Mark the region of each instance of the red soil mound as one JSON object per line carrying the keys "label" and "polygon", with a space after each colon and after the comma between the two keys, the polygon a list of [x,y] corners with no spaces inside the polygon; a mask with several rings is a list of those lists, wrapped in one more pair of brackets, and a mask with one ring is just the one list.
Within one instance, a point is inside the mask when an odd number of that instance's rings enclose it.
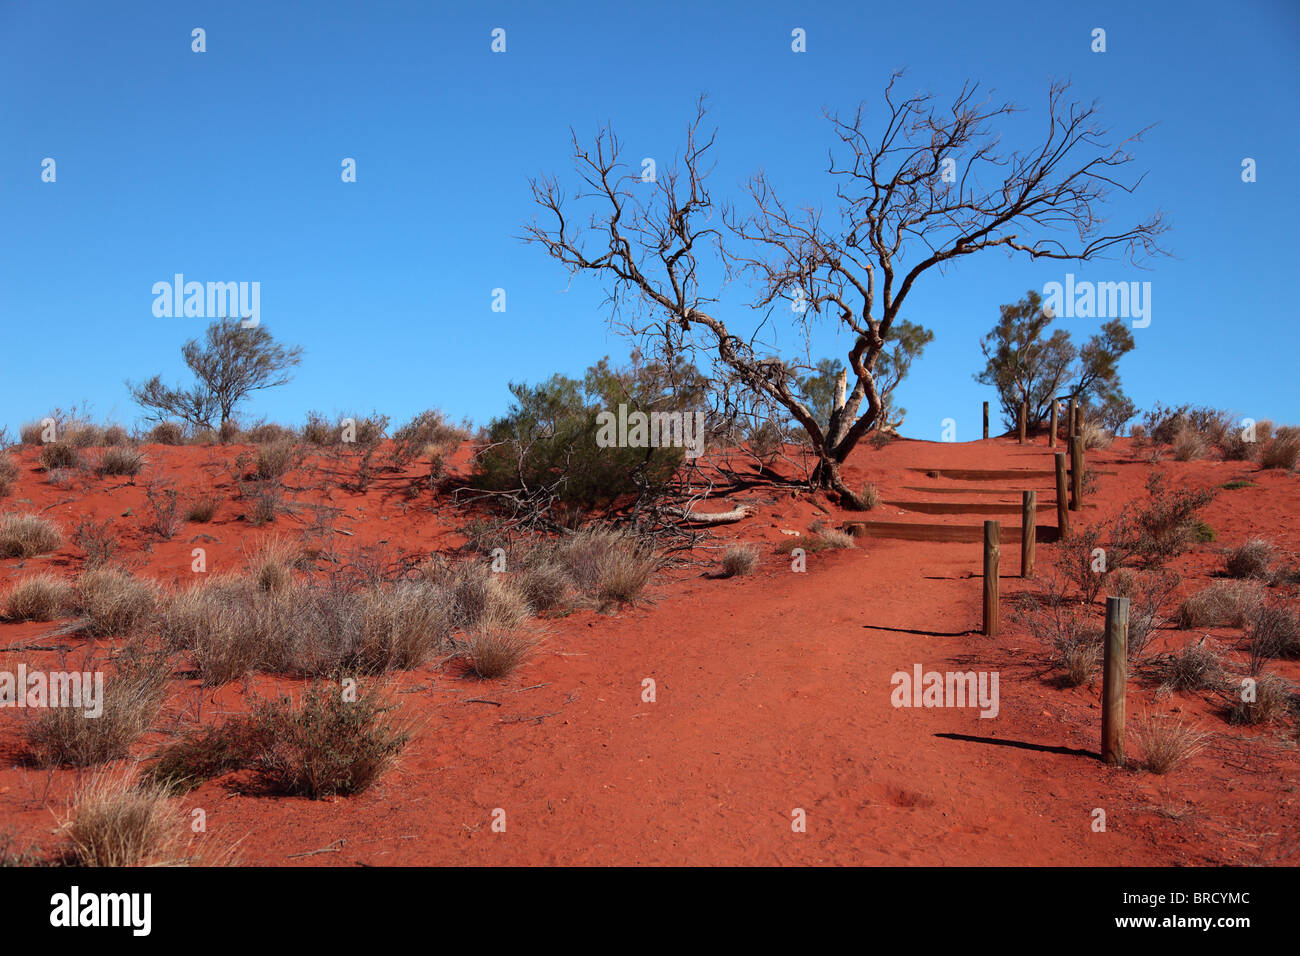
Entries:
{"label": "red soil mound", "polygon": [[[1153,685],[1131,682],[1128,713],[1180,713],[1211,734],[1208,748],[1168,777],[1108,767],[1099,761],[1100,684],[1065,690],[1046,671],[1043,646],[1009,622],[995,640],[980,636],[980,545],[858,537],[856,549],[808,552],[803,574],[777,546],[818,520],[831,527],[855,518],[818,495],[760,485],[726,496],[753,509],[749,519],[712,529],[712,537],[654,578],[649,603],[611,615],[585,610],[549,620],[542,650],[505,682],[476,682],[429,667],[394,675],[393,695],[424,724],[396,767],[364,794],[321,801],[252,795],[227,776],[176,799],[185,811],[206,810],[204,844],[216,853],[236,843],[238,860],[251,864],[1117,864],[1294,863],[1300,832],[1295,783],[1299,760],[1288,730],[1231,727],[1210,694],[1158,696]],[[147,533],[146,477],[91,479],[61,490],[45,482],[30,450],[19,452],[23,475],[1,510],[36,510],[70,531],[82,520],[111,521],[128,564],[165,584],[188,582],[194,547],[206,547],[208,573],[243,566],[242,551],[267,535],[309,533],[320,552],[424,555],[461,546],[466,513],[426,489],[408,491],[418,472],[379,475],[362,491],[343,462],[309,461],[285,480],[297,509],[260,528],[247,523],[234,496],[237,448],[147,448],[151,470],[187,495],[211,491],[223,499],[211,524],[186,523],[169,542]],[[1177,486],[1210,487],[1244,476],[1253,486],[1221,492],[1205,514],[1218,539],[1174,561],[1185,594],[1207,583],[1222,564],[1217,548],[1263,534],[1293,557],[1300,548],[1300,499],[1295,476],[1227,462],[1140,463],[1123,440],[1089,459],[1101,472],[1091,508],[1071,515],[1080,524],[1102,520],[1136,497],[1152,468],[1167,472]],[[899,441],[877,450],[864,446],[845,468],[849,482],[874,481],[883,499],[869,520],[979,525],[988,516],[908,511],[907,501],[1015,502],[1016,478],[998,477],[988,495],[943,493],[966,480],[926,475],[934,469],[1047,469],[1048,448],[996,439],[962,445]],[[0,818],[46,850],[58,845],[55,819],[85,773],[41,770],[24,763],[23,718],[9,711],[1,731]],[[891,702],[891,676],[920,664],[926,671],[998,671],[1001,703],[995,720],[968,708],[897,708]],[[244,708],[247,692],[297,688],[300,682],[263,677],[213,690],[177,676],[161,720],[133,752],[144,758],[176,732]],[[44,568],[71,576],[83,566],[83,551],[70,543],[51,556],[0,562],[0,586]],[[713,576],[724,546],[735,540],[759,545],[759,567],[750,577]],[[63,635],[11,656],[52,669],[85,641]],[[1003,548],[1003,607],[1033,585],[1018,578],[1018,548]],[[12,647],[51,630],[48,624],[3,624],[0,645]],[[1204,633],[1165,629],[1158,640],[1173,648]],[[1050,481],[1036,479],[1040,504],[1055,500]],[[1056,548],[1039,546],[1039,568],[1049,570]],[[1269,665],[1293,680],[1300,676],[1294,661]],[[1212,629],[1226,643],[1240,639],[1240,631]],[[1105,832],[1094,831],[1097,808],[1105,810]],[[504,811],[504,833],[491,826],[496,810]],[[791,827],[802,810],[807,832]]]}

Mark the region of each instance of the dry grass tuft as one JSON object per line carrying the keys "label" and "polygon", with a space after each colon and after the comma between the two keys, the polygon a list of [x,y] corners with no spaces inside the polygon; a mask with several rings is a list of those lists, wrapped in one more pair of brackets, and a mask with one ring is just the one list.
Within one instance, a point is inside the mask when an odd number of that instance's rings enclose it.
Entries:
{"label": "dry grass tuft", "polygon": [[1290,682],[1273,672],[1261,671],[1252,678],[1243,679],[1240,689],[1228,712],[1228,719],[1232,724],[1261,725],[1284,721],[1296,715],[1298,707]]}
{"label": "dry grass tuft", "polygon": [[46,572],[30,576],[18,581],[9,589],[3,604],[5,619],[12,621],[49,621],[66,615],[72,606],[74,590],[68,582],[59,576]]}
{"label": "dry grass tuft", "polygon": [[126,775],[105,775],[94,780],[80,792],[65,824],[73,863],[85,867],[125,867],[157,862],[178,844],[183,822],[181,814],[168,800],[165,789],[147,784],[132,787]]}
{"label": "dry grass tuft", "polygon": [[20,471],[17,462],[6,452],[0,449],[0,498],[11,494],[17,483]]}
{"label": "dry grass tuft", "polygon": [[42,467],[47,472],[57,470],[72,470],[81,467],[81,457],[76,448],[69,444],[57,441],[44,444],[39,456],[39,460]]}
{"label": "dry grass tuft", "polygon": [[1181,718],[1173,719],[1166,717],[1143,717],[1138,721],[1137,737],[1144,756],[1144,766],[1151,772],[1163,775],[1178,769],[1204,750],[1204,741],[1208,735],[1197,730]]}
{"label": "dry grass tuft", "polygon": [[303,553],[300,545],[288,538],[277,535],[263,540],[251,550],[245,549],[245,557],[250,576],[259,589],[270,592],[283,591],[294,584],[293,571],[303,562]]}
{"label": "dry grass tuft", "polygon": [[758,551],[753,545],[729,545],[724,553],[722,561],[722,571],[725,577],[745,576],[750,574],[756,569],[758,558]]}
{"label": "dry grass tuft", "polygon": [[865,511],[874,509],[879,504],[880,498],[880,493],[876,486],[870,482],[864,482],[857,491],[857,495],[861,503],[861,507],[851,502],[848,504],[855,510],[860,510]]}
{"label": "dry grass tuft", "polygon": [[580,589],[601,606],[632,603],[641,595],[658,563],[658,558],[649,548],[634,538],[613,530],[585,530],[563,541],[557,548],[557,557]]}
{"label": "dry grass tuft", "polygon": [[93,467],[94,472],[99,476],[133,476],[139,474],[144,467],[146,460],[143,454],[130,448],[122,446],[114,446],[105,448],[96,461]]}
{"label": "dry grass tuft", "polygon": [[105,679],[103,685],[102,712],[97,716],[87,716],[85,707],[49,707],[28,728],[27,739],[32,755],[40,765],[48,767],[67,765],[83,768],[126,757],[130,747],[151,725],[162,705],[170,672],[166,658],[160,655],[148,655],[124,660],[115,674]]}
{"label": "dry grass tuft", "polygon": [[1254,659],[1274,658],[1300,658],[1300,624],[1294,611],[1281,604],[1260,606],[1252,624],[1246,643]]}
{"label": "dry grass tuft", "polygon": [[1164,686],[1174,691],[1217,690],[1223,687],[1227,679],[1222,654],[1205,637],[1195,643],[1189,642],[1180,650],[1172,654],[1163,662]]}
{"label": "dry grass tuft", "polygon": [[1275,551],[1274,546],[1266,540],[1257,538],[1248,541],[1242,545],[1226,553],[1225,560],[1227,573],[1234,578],[1268,578],[1272,559]]}
{"label": "dry grass tuft", "polygon": [[186,516],[188,521],[199,523],[208,523],[214,518],[219,506],[219,498],[215,495],[204,495],[193,500],[187,507]]}
{"label": "dry grass tuft", "polygon": [[519,632],[492,628],[477,628],[470,631],[458,642],[462,657],[470,671],[480,679],[499,679],[507,676],[527,659],[535,643]]}
{"label": "dry grass tuft", "polygon": [[17,513],[0,514],[0,558],[27,558],[56,551],[63,544],[63,537],[59,527],[52,522],[33,514]]}
{"label": "dry grass tuft", "polygon": [[1240,581],[1221,580],[1212,583],[1184,601],[1179,613],[1179,625],[1186,628],[1213,627],[1244,627],[1257,613],[1263,601],[1263,591],[1257,584]]}
{"label": "dry grass tuft", "polygon": [[1280,430],[1278,435],[1263,445],[1260,454],[1260,467],[1266,469],[1273,469],[1278,468],[1294,471],[1297,465],[1297,461],[1300,457],[1300,435],[1290,432],[1282,433]]}
{"label": "dry grass tuft", "polygon": [[168,446],[179,446],[184,444],[186,439],[185,429],[180,423],[172,422],[161,422],[153,427],[146,435],[144,441],[147,443]]}
{"label": "dry grass tuft", "polygon": [[1185,427],[1178,432],[1173,441],[1173,455],[1176,461],[1189,461],[1201,459],[1205,456],[1207,449],[1206,440],[1199,432],[1189,427]]}
{"label": "dry grass tuft", "polygon": [[159,594],[157,586],[152,582],[136,578],[125,570],[109,567],[104,567],[84,572],[76,582],[77,608],[86,619],[85,630],[94,636],[127,635],[132,633],[150,618],[158,604]]}

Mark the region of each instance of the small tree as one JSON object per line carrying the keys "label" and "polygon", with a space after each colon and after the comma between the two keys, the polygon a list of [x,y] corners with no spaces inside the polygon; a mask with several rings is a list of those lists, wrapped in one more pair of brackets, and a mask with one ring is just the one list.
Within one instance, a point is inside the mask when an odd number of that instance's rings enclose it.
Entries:
{"label": "small tree", "polygon": [[[1113,189],[1132,191],[1141,178],[1124,176],[1133,160],[1129,148],[1141,134],[1111,145],[1094,107],[1069,101],[1065,83],[1050,86],[1041,136],[1025,150],[1003,152],[998,129],[1017,109],[1011,104],[979,99],[975,84],[966,85],[949,104],[938,104],[927,93],[903,94],[896,73],[886,86],[880,122],[867,126],[865,108],[830,118],[836,209],[825,214],[816,206],[787,204],[762,171],[750,178],[745,212],[727,204],[719,218],[709,188],[714,136],[705,130],[703,102],[687,130],[680,158],[648,183],[623,158],[622,144],[607,126],[586,146],[573,134],[574,190],[572,198],[555,177],[533,179],[532,191],[542,217],[526,226],[526,237],[572,273],[587,273],[606,281],[614,322],[665,360],[684,354],[709,356],[720,378],[733,379],[798,422],[819,462],[811,480],[858,507],[864,503],[840,476],[840,468],[859,441],[881,420],[880,364],[914,284],[970,256],[998,249],[1038,258],[1085,262],[1118,252],[1134,259],[1160,251],[1156,241],[1166,227],[1159,212],[1129,227],[1112,227],[1103,213]],[[790,366],[763,356],[755,333],[745,335],[718,296],[726,277],[746,271],[757,287],[752,306],[775,315],[796,314],[793,324],[806,335],[816,318],[836,323],[848,340],[846,393],[824,427],[798,394],[798,378]]]}
{"label": "small tree", "polygon": [[[996,387],[1005,423],[1011,426],[1017,421],[1022,401],[1027,404],[1027,427],[1039,427],[1050,411],[1051,403],[1061,394],[1070,394],[1086,407],[1111,410],[1110,418],[1118,417],[1125,405],[1132,407],[1119,388],[1118,361],[1135,346],[1133,338],[1121,319],[1108,321],[1081,349],[1074,345],[1068,332],[1060,329],[1046,335],[1053,318],[1043,309],[1040,294],[1030,289],[1025,298],[1012,305],[1002,305],[999,322],[980,342],[987,366],[975,376],[977,382]],[[1133,416],[1131,409],[1122,421]]]}
{"label": "small tree", "polygon": [[[881,411],[872,429],[880,432],[896,434],[905,419],[906,409],[894,406],[893,393],[908,373],[913,362],[934,338],[934,333],[915,323],[901,319],[895,326],[891,343],[893,348],[881,352],[876,367],[877,386],[880,396]],[[800,377],[798,381],[801,394],[817,421],[827,428],[836,408],[843,405],[847,388],[848,375],[845,366],[836,359],[824,358],[817,363],[812,374]]]}
{"label": "small tree", "polygon": [[237,318],[215,321],[207,327],[204,343],[191,339],[182,347],[182,356],[197,380],[190,388],[172,388],[165,386],[158,375],[138,386],[128,385],[133,399],[145,409],[148,420],[159,421],[178,418],[199,429],[215,429],[229,421],[236,406],[252,392],[285,384],[293,378],[288,370],[300,363],[302,351],[298,346],[286,348],[277,343],[263,325],[245,329]]}

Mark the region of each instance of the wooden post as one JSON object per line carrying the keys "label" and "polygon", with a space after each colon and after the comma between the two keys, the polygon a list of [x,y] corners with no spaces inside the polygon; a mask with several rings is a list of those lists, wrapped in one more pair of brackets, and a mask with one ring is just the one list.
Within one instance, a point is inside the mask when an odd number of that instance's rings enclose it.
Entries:
{"label": "wooden post", "polygon": [[1103,679],[1102,756],[1105,763],[1123,767],[1125,760],[1124,746],[1125,736],[1127,664],[1127,645],[1129,597],[1107,597]]}
{"label": "wooden post", "polygon": [[1023,399],[1019,407],[1018,424],[1018,443],[1023,445],[1026,440],[1027,416],[1027,403]]}
{"label": "wooden post", "polygon": [[1085,466],[1083,444],[1083,439],[1076,435],[1070,439],[1071,461],[1071,493],[1070,510],[1077,510],[1081,509],[1083,496],[1083,471]]}
{"label": "wooden post", "polygon": [[985,401],[983,404],[983,438],[987,440],[989,436],[989,402]]}
{"label": "wooden post", "polygon": [[1059,452],[1054,454],[1056,486],[1058,533],[1058,539],[1063,539],[1069,536],[1069,520],[1067,506],[1066,455]]}
{"label": "wooden post", "polygon": [[1069,414],[1067,439],[1071,439],[1079,432],[1079,417],[1077,399],[1071,397],[1069,404]]}
{"label": "wooden post", "polygon": [[1049,447],[1057,447],[1058,414],[1059,402],[1053,398],[1051,407],[1050,420]]}
{"label": "wooden post", "polygon": [[985,520],[984,525],[983,558],[983,632],[985,636],[996,636],[998,632],[999,608],[998,584],[1000,539],[1000,525],[998,521]]}
{"label": "wooden post", "polygon": [[1034,568],[1036,548],[1036,491],[1022,491],[1022,535],[1021,558],[1021,578],[1027,578],[1032,577]]}

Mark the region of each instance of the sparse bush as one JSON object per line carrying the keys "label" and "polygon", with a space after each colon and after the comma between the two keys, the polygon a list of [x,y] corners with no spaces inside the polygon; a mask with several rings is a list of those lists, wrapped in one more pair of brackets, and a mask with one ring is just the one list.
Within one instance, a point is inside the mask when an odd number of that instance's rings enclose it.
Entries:
{"label": "sparse bush", "polygon": [[565,604],[575,584],[557,557],[555,548],[547,544],[539,544],[526,549],[522,549],[511,555],[512,582],[536,613],[547,611]]}
{"label": "sparse bush", "polygon": [[336,430],[324,416],[314,411],[308,413],[306,421],[299,432],[302,441],[307,444],[322,447],[334,444],[337,440]]}
{"label": "sparse bush", "polygon": [[131,439],[125,428],[119,425],[113,425],[106,428],[103,433],[102,440],[103,445],[109,447],[125,446],[131,444]]}
{"label": "sparse bush", "polygon": [[1279,434],[1263,445],[1260,454],[1260,466],[1264,469],[1278,469],[1295,470],[1300,453],[1300,435],[1290,434],[1283,434],[1279,429]]}
{"label": "sparse bush", "polygon": [[298,445],[292,440],[281,440],[259,446],[256,457],[256,476],[263,480],[280,479],[299,464],[302,456]]}
{"label": "sparse bush", "polygon": [[160,710],[165,694],[169,672],[165,658],[153,655],[121,659],[116,673],[104,681],[102,711],[98,716],[88,716],[83,707],[53,707],[44,711],[28,728],[28,744],[36,761],[46,767],[69,765],[82,768],[126,757],[130,747],[150,726]]}
{"label": "sparse bush", "polygon": [[241,437],[244,441],[255,444],[268,444],[282,442],[289,442],[296,445],[300,440],[298,433],[292,428],[273,423],[261,423],[243,432]]}
{"label": "sparse bush", "polygon": [[1205,637],[1196,643],[1189,642],[1180,650],[1170,655],[1163,661],[1164,685],[1175,691],[1216,690],[1223,686],[1227,677],[1221,654]]}
{"label": "sparse bush", "polygon": [[787,537],[777,545],[778,553],[788,554],[800,548],[807,553],[816,553],[827,550],[850,549],[856,547],[853,536],[846,532],[818,525],[813,527],[808,535]]}
{"label": "sparse bush", "polygon": [[0,449],[0,497],[4,497],[12,493],[12,489],[16,486],[20,471],[17,462],[6,452]]}
{"label": "sparse bush", "polygon": [[33,514],[21,513],[7,513],[0,516],[0,558],[28,558],[55,551],[63,545],[62,534],[57,524]]}
{"label": "sparse bush", "polygon": [[405,464],[422,455],[434,456],[444,454],[470,437],[467,430],[453,426],[447,422],[442,412],[436,409],[427,409],[393,432],[393,459],[396,464]]}
{"label": "sparse bush", "polygon": [[175,486],[169,483],[163,483],[155,480],[148,483],[145,489],[146,500],[149,507],[149,520],[144,523],[144,529],[157,535],[164,540],[171,540],[182,528],[184,523],[180,511],[179,493]]}
{"label": "sparse bush", "polygon": [[335,794],[353,794],[366,790],[394,761],[411,738],[410,728],[394,716],[395,706],[381,699],[374,691],[363,692],[355,701],[346,701],[340,687],[316,683],[307,689],[298,707],[287,697],[259,703],[248,717],[245,732],[252,765],[262,780],[274,791],[304,795],[314,799]]}
{"label": "sparse bush", "polygon": [[48,621],[65,616],[72,604],[73,588],[62,578],[50,573],[41,573],[16,581],[8,591],[3,605],[5,618],[12,621]]}
{"label": "sparse bush", "polygon": [[862,507],[855,510],[872,510],[879,504],[880,496],[878,489],[872,482],[864,482],[860,487],[858,491],[858,496],[862,503]]}
{"label": "sparse bush", "polygon": [[1112,533],[1111,567],[1117,567],[1131,559],[1137,559],[1149,566],[1157,566],[1185,551],[1198,539],[1199,511],[1213,500],[1214,491],[1182,488],[1172,492],[1167,490],[1163,474],[1153,473],[1148,479],[1146,485],[1149,497],[1147,503],[1126,507],[1115,520]]}
{"label": "sparse bush", "polygon": [[145,458],[143,454],[123,446],[112,446],[106,448],[100,455],[94,466],[94,472],[100,476],[133,476],[137,474],[144,468]]}
{"label": "sparse bush", "polygon": [[272,629],[290,615],[276,614],[268,595],[259,591],[248,579],[219,577],[174,594],[157,617],[157,633],[170,650],[188,650],[205,686],[219,686],[242,677],[264,661]]}
{"label": "sparse bush", "polygon": [[29,422],[21,425],[19,430],[20,440],[23,445],[36,446],[40,446],[44,444],[44,424],[40,422]]}
{"label": "sparse bush", "polygon": [[1182,719],[1142,717],[1138,722],[1137,737],[1144,755],[1144,764],[1149,771],[1161,775],[1169,773],[1184,765],[1203,750],[1206,734],[1197,730]]}
{"label": "sparse bush", "polygon": [[157,604],[158,588],[151,582],[136,578],[124,570],[106,567],[84,572],[76,582],[77,608],[86,618],[85,630],[94,636],[127,635],[133,632],[151,616]]}
{"label": "sparse bush", "polygon": [[1290,683],[1282,677],[1272,672],[1260,671],[1254,677],[1247,679],[1254,683],[1243,682],[1234,697],[1230,698],[1228,720],[1234,724],[1260,725],[1284,721],[1296,712],[1296,703]]}
{"label": "sparse bush", "polygon": [[463,563],[454,567],[442,583],[452,600],[454,609],[453,625],[467,630],[477,628],[512,630],[518,627],[531,616],[532,609],[525,598],[504,575],[494,573],[484,565],[477,563]]}
{"label": "sparse bush", "polygon": [[145,443],[169,446],[179,446],[185,444],[186,434],[184,427],[177,422],[165,421],[154,426],[145,436]]}
{"label": "sparse bush", "polygon": [[1267,604],[1257,608],[1247,641],[1253,658],[1300,658],[1300,622],[1293,611],[1281,604]]}
{"label": "sparse bush", "polygon": [[57,441],[44,444],[39,455],[39,460],[43,469],[48,472],[56,470],[71,470],[80,468],[82,463],[80,455],[76,448],[64,442]]}
{"label": "sparse bush", "polygon": [[274,521],[284,508],[282,487],[277,480],[255,480],[240,483],[241,496],[250,503],[244,517],[253,526],[260,526]]}
{"label": "sparse bush", "polygon": [[263,591],[281,591],[293,586],[293,572],[303,560],[301,548],[291,540],[280,536],[263,539],[252,551],[246,551],[246,561],[252,580]]}
{"label": "sparse bush", "polygon": [[82,867],[120,867],[137,866],[157,859],[176,843],[183,824],[180,812],[168,802],[165,790],[148,785],[131,786],[125,775],[102,776],[79,793],[65,828],[71,847],[72,862]]}
{"label": "sparse bush", "polygon": [[1248,541],[1242,545],[1227,552],[1225,559],[1227,574],[1234,578],[1268,578],[1275,548],[1270,542],[1257,538]]}
{"label": "sparse bush", "polygon": [[1089,420],[1084,420],[1080,430],[1085,450],[1102,449],[1111,445],[1114,437],[1112,433],[1105,428],[1099,423]]}
{"label": "sparse bush", "polygon": [[1176,461],[1188,461],[1201,459],[1205,456],[1207,449],[1206,441],[1199,433],[1188,427],[1183,427],[1177,434],[1173,442],[1173,455]]}
{"label": "sparse bush", "polygon": [[634,602],[647,584],[651,575],[658,565],[658,558],[653,552],[633,538],[613,530],[587,530],[572,536],[560,544],[557,551],[558,557],[580,589],[602,606],[614,603],[624,604]]}
{"label": "sparse bush", "polygon": [[517,631],[488,628],[472,628],[458,644],[463,658],[471,672],[481,679],[498,679],[509,675],[526,659],[532,647],[532,642]]}
{"label": "sparse bush", "polygon": [[1263,600],[1262,589],[1256,584],[1237,581],[1220,580],[1212,583],[1183,602],[1180,612],[1180,625],[1185,628],[1208,627],[1244,627],[1258,612]]}
{"label": "sparse bush", "polygon": [[149,782],[169,793],[181,793],[190,791],[211,779],[245,766],[249,759],[246,744],[237,738],[234,727],[214,726],[182,736],[158,752],[147,773]]}
{"label": "sparse bush", "polygon": [[209,494],[201,496],[191,501],[186,510],[186,519],[191,522],[202,523],[208,523],[214,518],[219,505],[218,496]]}
{"label": "sparse bush", "polygon": [[98,524],[87,517],[79,522],[73,533],[73,543],[85,553],[84,570],[93,570],[106,566],[112,559],[119,547],[117,539],[111,529],[112,519],[106,519]]}
{"label": "sparse bush", "polygon": [[363,631],[360,644],[354,653],[353,664],[365,672],[376,673],[393,669],[411,669],[419,666],[447,647],[456,609],[445,591],[426,583],[403,581],[387,587],[368,590],[362,594]]}
{"label": "sparse bush", "polygon": [[752,545],[731,545],[725,550],[722,561],[722,567],[723,575],[727,577],[746,576],[753,572],[757,564],[758,552]]}

